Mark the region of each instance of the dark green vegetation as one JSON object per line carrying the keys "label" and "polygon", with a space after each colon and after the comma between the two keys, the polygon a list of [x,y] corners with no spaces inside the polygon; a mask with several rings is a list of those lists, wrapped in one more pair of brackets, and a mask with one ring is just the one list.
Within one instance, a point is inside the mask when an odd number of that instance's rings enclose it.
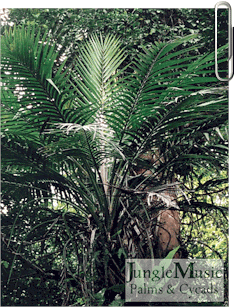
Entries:
{"label": "dark green vegetation", "polygon": [[[228,101],[226,85],[218,82],[214,75],[214,58],[212,40],[206,45],[212,25],[210,12],[201,10],[198,19],[191,10],[16,10],[11,11],[10,18],[20,24],[14,27],[4,26],[2,32],[2,199],[2,305],[107,305],[113,302],[115,294],[123,293],[125,257],[149,258],[157,255],[154,216],[161,210],[166,209],[166,202],[153,199],[151,192],[157,197],[164,191],[174,190],[182,219],[181,228],[181,247],[187,257],[222,258],[227,269],[228,259],[227,182],[228,156],[227,139]],[[227,273],[226,269],[226,301],[227,297]],[[119,298],[117,303],[122,304],[123,300]],[[219,56],[225,52],[223,47]]]}

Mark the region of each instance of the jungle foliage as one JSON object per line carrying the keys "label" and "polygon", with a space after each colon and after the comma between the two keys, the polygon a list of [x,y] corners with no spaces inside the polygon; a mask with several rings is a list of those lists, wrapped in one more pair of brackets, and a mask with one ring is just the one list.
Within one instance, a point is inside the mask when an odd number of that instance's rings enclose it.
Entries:
{"label": "jungle foliage", "polygon": [[[10,12],[10,19],[20,25],[4,26],[1,40],[2,90],[2,116],[2,305],[113,305],[125,303],[122,297],[114,298],[118,294],[123,295],[124,275],[124,261],[126,257],[148,258],[156,256],[155,218],[159,211],[166,209],[167,203],[160,197],[164,191],[174,190],[182,220],[181,247],[187,257],[224,259],[226,271],[226,301],[227,296],[228,232],[228,175],[228,87],[218,81],[214,75],[214,54],[206,44],[206,37],[212,23],[207,24],[203,34],[196,31],[193,12],[185,10],[77,10],[67,9],[25,10],[15,9]],[[218,49],[220,62],[225,62],[225,45]],[[201,10],[199,18],[207,23],[206,12]],[[187,19],[190,25],[186,28]],[[13,19],[20,15],[21,19]]]}

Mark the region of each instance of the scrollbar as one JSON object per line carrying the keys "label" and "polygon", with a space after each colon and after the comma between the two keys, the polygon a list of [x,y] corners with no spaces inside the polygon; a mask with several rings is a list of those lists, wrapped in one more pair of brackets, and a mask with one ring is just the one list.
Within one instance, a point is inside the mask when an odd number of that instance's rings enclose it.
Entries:
{"label": "scrollbar", "polygon": [[[215,9],[215,73],[218,80],[223,81],[229,81],[233,78],[234,74],[234,29],[232,26],[232,11],[231,7],[229,3],[225,1],[221,1],[217,3],[216,2]],[[228,64],[228,68],[229,72],[227,78],[224,78],[220,77],[218,69],[218,29],[217,24],[218,26],[218,21],[217,12],[220,6],[224,6],[223,7],[228,9],[229,10],[228,15],[228,60],[227,58]]]}

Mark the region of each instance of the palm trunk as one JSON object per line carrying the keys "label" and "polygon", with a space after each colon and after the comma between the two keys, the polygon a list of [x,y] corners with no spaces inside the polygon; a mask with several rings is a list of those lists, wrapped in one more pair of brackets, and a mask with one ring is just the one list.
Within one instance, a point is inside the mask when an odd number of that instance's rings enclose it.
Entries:
{"label": "palm trunk", "polygon": [[[158,222],[159,226],[157,226],[155,232],[155,236],[158,240],[156,245],[157,247],[155,252],[157,258],[162,258],[166,257],[169,252],[181,244],[179,239],[180,235],[180,220],[179,213],[177,210],[173,210],[167,209],[169,210],[162,210],[159,214],[158,218]],[[181,258],[180,253],[178,253],[173,257],[176,258]]]}
{"label": "palm trunk", "polygon": [[[179,209],[177,202],[176,183],[174,177],[168,188],[158,193],[149,193],[147,201],[148,205],[151,205],[151,200],[160,202],[167,208],[159,211],[155,220],[156,224],[153,235],[155,241],[154,244],[154,256],[157,258],[162,258],[166,257],[169,252],[178,246],[180,246],[180,231],[181,223]],[[159,155],[148,153],[141,157],[153,164],[158,163]],[[150,175],[152,171],[148,170],[140,169],[136,173],[141,174]],[[177,252],[173,258],[182,258],[182,252]],[[161,174],[158,176],[161,177]]]}

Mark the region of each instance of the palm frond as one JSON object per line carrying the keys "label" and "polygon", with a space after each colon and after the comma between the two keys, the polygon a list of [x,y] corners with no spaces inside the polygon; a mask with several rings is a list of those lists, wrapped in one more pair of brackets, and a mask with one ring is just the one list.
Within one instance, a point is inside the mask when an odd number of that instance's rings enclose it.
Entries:
{"label": "palm frond", "polygon": [[[140,77],[133,78],[133,82],[134,86],[129,87],[125,86],[129,98],[120,99],[122,106],[126,107],[125,125],[121,126],[124,121],[124,114],[122,114],[122,118],[119,125],[121,137],[120,143],[126,144],[126,149],[130,147],[130,151],[134,152],[133,161],[141,154],[155,146],[166,148],[163,143],[172,143],[176,147],[176,143],[181,143],[181,138],[195,137],[200,129],[207,131],[217,126],[221,126],[226,122],[228,110],[227,99],[227,87],[216,87],[218,81],[216,77],[212,77],[214,64],[214,53],[207,56],[201,56],[191,63],[186,56],[184,68],[181,64],[181,60],[175,60],[172,67],[169,59],[179,54],[179,50],[168,55],[164,47],[160,50],[156,48],[144,58],[148,64],[142,66],[142,62],[138,60],[138,65],[142,70],[150,69],[138,74],[144,76],[143,82],[136,86]],[[168,74],[170,71],[170,77],[166,79],[166,74],[162,72],[168,64]],[[177,43],[172,43],[172,49]],[[130,96],[130,91],[136,93]],[[165,54],[160,57],[161,51]],[[191,122],[192,123],[186,124],[186,120]],[[180,45],[184,40],[179,40]],[[156,54],[153,59],[152,53]],[[184,52],[184,47],[180,52]],[[131,100],[134,96],[136,100]],[[155,73],[151,74],[154,69]]]}
{"label": "palm frond", "polygon": [[111,108],[113,103],[112,98],[113,93],[118,91],[118,85],[116,81],[120,73],[116,71],[124,60],[126,56],[120,46],[120,40],[111,35],[107,35],[105,39],[103,40],[102,36],[98,37],[94,34],[85,46],[79,50],[79,56],[74,66],[76,72],[73,75],[72,81],[77,95],[75,101],[79,116],[79,118],[75,123],[84,124],[93,123],[98,121],[100,125],[102,121],[107,120],[107,111]]}
{"label": "palm frond", "polygon": [[[68,90],[66,71],[63,71],[63,64],[58,69],[55,64],[59,56],[59,52],[52,38],[46,38],[47,32],[40,41],[40,32],[36,32],[34,28],[29,27],[28,29],[23,28],[19,29],[15,27],[8,31],[2,39],[2,83],[3,87],[2,99],[3,109],[8,109],[15,114],[11,124],[14,125],[14,121],[21,119],[28,123],[27,129],[29,125],[37,128],[40,132],[45,122],[51,123],[65,121],[64,112],[64,99]],[[7,124],[10,125],[10,119]]]}

